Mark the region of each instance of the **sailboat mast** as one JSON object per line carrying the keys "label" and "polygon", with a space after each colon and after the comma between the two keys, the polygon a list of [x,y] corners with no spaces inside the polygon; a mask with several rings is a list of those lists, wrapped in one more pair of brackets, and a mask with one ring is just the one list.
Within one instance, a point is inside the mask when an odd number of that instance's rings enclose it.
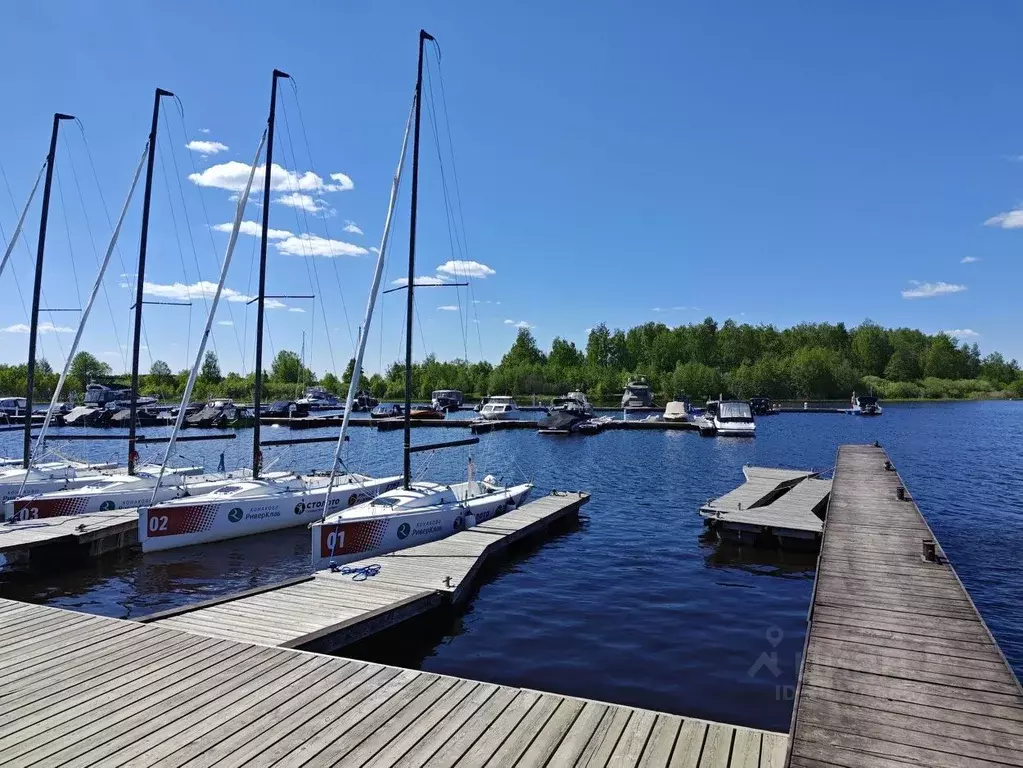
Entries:
{"label": "sailboat mast", "polygon": [[136,293],[134,311],[134,326],[129,423],[127,474],[134,474],[136,462],[136,430],[140,348],[142,319],[143,295],[151,201],[152,187],[156,149],[160,101],[163,96],[174,96],[171,92],[159,88],[155,91],[151,130],[149,136],[147,165],[138,261]]}
{"label": "sailboat mast", "polygon": [[413,160],[411,197],[409,256],[407,283],[405,385],[404,433],[403,450],[403,480],[405,489],[411,488],[411,426],[410,419],[412,387],[412,348],[414,297],[414,279],[418,188],[418,178],[423,62],[425,41],[435,39],[421,28],[419,38],[417,76],[415,98]]}
{"label": "sailboat mast", "polygon": [[260,416],[264,315],[266,264],[272,167],[277,88],[278,78],[289,78],[289,74],[273,69],[271,95],[267,132],[263,197],[262,222],[257,306],[256,341],[253,416],[254,414],[253,437],[252,473],[253,480],[259,476],[261,462],[260,439]]}
{"label": "sailboat mast", "polygon": [[46,163],[46,173],[42,203],[33,288],[33,301],[30,322],[29,349],[27,371],[26,409],[24,419],[23,466],[27,469],[29,465],[31,449],[31,433],[37,334],[42,275],[48,214],[59,126],[61,121],[75,119],[70,114],[54,113],[51,137]]}

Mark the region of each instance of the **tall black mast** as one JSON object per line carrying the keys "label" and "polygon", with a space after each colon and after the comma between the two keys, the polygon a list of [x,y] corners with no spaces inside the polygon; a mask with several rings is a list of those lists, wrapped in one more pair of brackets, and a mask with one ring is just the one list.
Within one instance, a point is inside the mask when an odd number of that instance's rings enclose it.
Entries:
{"label": "tall black mast", "polygon": [[277,84],[279,78],[290,78],[288,74],[275,69],[272,76],[272,84],[268,126],[263,193],[262,223],[257,308],[254,398],[253,456],[252,469],[253,478],[258,478],[261,462],[260,439],[260,416],[261,392],[262,357],[265,293],[266,258],[267,253],[271,182]]}
{"label": "tall black mast", "polygon": [[424,49],[426,40],[434,40],[433,36],[421,29],[419,39],[417,76],[415,96],[415,110],[412,178],[409,251],[407,294],[405,382],[404,437],[403,469],[405,490],[411,488],[411,429],[410,418],[412,386],[412,345],[414,298],[414,278],[418,187],[419,143],[420,135],[422,82]]}
{"label": "tall black mast", "polygon": [[136,293],[134,311],[134,336],[133,341],[128,450],[128,474],[135,474],[137,402],[143,297],[143,292],[151,202],[152,185],[157,141],[157,135],[160,101],[162,96],[174,96],[171,92],[158,88],[155,92],[151,131],[149,135],[147,166],[140,239]]}
{"label": "tall black mast", "polygon": [[42,273],[49,205],[55,158],[56,146],[60,121],[75,119],[70,115],[55,112],[46,164],[46,173],[40,223],[34,279],[33,298],[30,326],[27,378],[26,408],[24,422],[23,466],[27,469],[29,465],[31,449],[31,434],[38,323]]}

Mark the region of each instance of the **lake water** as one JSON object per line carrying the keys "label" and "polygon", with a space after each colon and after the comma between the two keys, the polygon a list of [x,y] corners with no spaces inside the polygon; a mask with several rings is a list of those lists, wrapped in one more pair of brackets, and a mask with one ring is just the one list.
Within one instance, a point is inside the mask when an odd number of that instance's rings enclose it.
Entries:
{"label": "lake water", "polygon": [[[813,579],[814,557],[726,546],[705,539],[697,507],[741,483],[743,464],[829,470],[841,443],[878,441],[887,449],[1017,674],[1023,673],[1023,455],[1023,404],[1014,402],[889,405],[880,419],[820,414],[786,414],[760,419],[755,440],[706,439],[693,432],[610,432],[587,438],[544,438],[530,431],[507,431],[486,436],[472,450],[477,467],[509,481],[532,475],[539,495],[550,489],[587,490],[593,494],[577,525],[504,564],[484,582],[464,613],[437,634],[412,633],[401,651],[389,650],[386,660],[436,672],[783,731],[788,728]],[[152,555],[122,554],[68,574],[0,582],[1,595],[117,617],[133,616],[286,578],[309,570],[307,531],[293,531]],[[393,473],[400,465],[401,433],[355,428],[349,448],[350,466],[370,472]],[[234,441],[180,445],[182,456],[214,466],[222,449],[229,467],[244,465],[251,450],[249,431],[240,431]],[[278,466],[304,470],[327,465],[333,446],[324,444],[267,451],[267,462],[283,454]],[[454,481],[464,477],[468,448],[440,452],[429,459],[429,477]],[[465,430],[417,430],[413,441],[432,442],[466,436]],[[113,455],[123,442],[71,446],[96,458]],[[0,455],[18,455],[20,434],[0,434]],[[266,429],[264,437],[284,437],[286,430]],[[427,460],[416,457],[413,469],[421,472]]]}

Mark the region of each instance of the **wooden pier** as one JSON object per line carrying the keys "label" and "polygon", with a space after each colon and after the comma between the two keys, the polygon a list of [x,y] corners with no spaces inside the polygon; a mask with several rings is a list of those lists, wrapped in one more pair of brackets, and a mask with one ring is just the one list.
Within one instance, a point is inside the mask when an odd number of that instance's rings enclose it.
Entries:
{"label": "wooden pier", "polygon": [[145,765],[262,766],[270,764],[368,766],[657,766],[737,768],[781,768],[787,744],[786,735],[528,690],[292,650],[210,637],[151,624],[100,617],[0,599],[0,637],[4,650],[0,674],[0,765]]}
{"label": "wooden pier", "polygon": [[[823,533],[825,511],[831,489],[831,481],[812,478],[806,473],[746,467],[748,482],[731,493],[707,504],[700,511],[707,526],[717,531],[723,537],[753,544],[791,548],[812,548],[818,546]],[[793,476],[798,474],[796,484],[792,487]]]}
{"label": "wooden pier", "polygon": [[1023,766],[1023,690],[901,479],[879,446],[847,445],[840,448],[826,520],[792,722],[792,736],[787,765],[797,768],[844,766],[936,766]]}
{"label": "wooden pier", "polygon": [[93,557],[138,544],[138,513],[133,510],[116,510],[79,515],[15,521],[0,523],[0,570],[12,567],[24,568],[54,560],[78,557]]}
{"label": "wooden pier", "polygon": [[[589,498],[588,493],[554,493],[498,517],[444,539],[350,564],[338,574],[320,570],[314,575],[144,617],[143,621],[217,637],[325,652],[337,650],[407,620],[446,605],[459,605],[467,599],[483,566],[521,540],[539,535],[564,518],[574,517]],[[375,565],[371,571],[360,570]]]}

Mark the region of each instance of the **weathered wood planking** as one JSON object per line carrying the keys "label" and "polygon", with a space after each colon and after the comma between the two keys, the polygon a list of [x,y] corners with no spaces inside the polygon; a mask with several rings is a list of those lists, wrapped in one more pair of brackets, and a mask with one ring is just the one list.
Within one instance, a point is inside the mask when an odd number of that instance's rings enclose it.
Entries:
{"label": "weathered wood planking", "polygon": [[262,766],[271,764],[369,766],[549,766],[781,768],[787,744],[786,735],[439,675],[197,635],[164,626],[98,617],[0,599],[0,634],[5,648],[0,664],[0,766],[47,765],[76,766]]}
{"label": "weathered wood planking", "polygon": [[352,569],[376,564],[379,568],[377,575],[356,581],[352,576],[320,570],[314,577],[215,600],[162,613],[155,618],[156,622],[167,627],[221,638],[329,653],[449,602],[457,604],[469,597],[477,575],[486,561],[522,539],[538,533],[564,517],[575,514],[590,497],[584,493],[558,493],[543,497],[497,518],[451,536],[383,556],[349,564]]}
{"label": "weathered wood planking", "polygon": [[935,538],[913,500],[898,500],[896,488],[905,484],[896,472],[885,470],[886,453],[875,446],[848,445],[840,447],[819,559],[807,640],[795,701],[788,766],[848,766],[1023,766],[1023,691],[950,564],[941,557],[935,563],[923,559],[922,540]]}
{"label": "weathered wood planking", "polygon": [[136,510],[115,510],[87,514],[0,523],[0,569],[4,563],[22,566],[28,565],[38,555],[46,555],[53,551],[66,552],[65,547],[78,545],[88,548],[89,554],[98,555],[137,544],[138,516]]}

